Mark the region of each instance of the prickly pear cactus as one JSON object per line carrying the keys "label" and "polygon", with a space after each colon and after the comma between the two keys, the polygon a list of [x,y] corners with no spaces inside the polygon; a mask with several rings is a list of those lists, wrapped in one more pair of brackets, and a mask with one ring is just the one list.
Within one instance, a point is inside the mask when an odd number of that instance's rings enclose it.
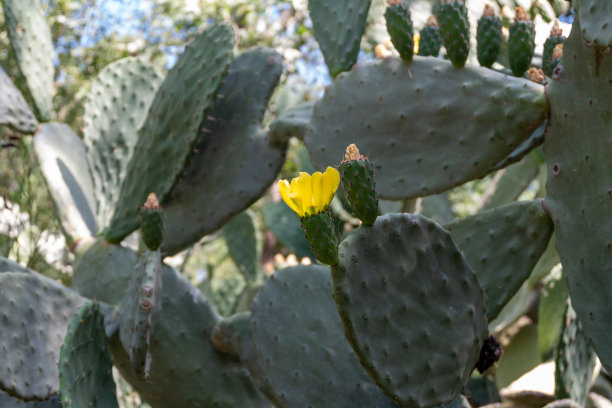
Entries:
{"label": "prickly pear cactus", "polygon": [[411,61],[414,53],[414,49],[413,28],[410,11],[407,5],[400,1],[398,2],[391,2],[385,13],[385,17],[388,31],[394,46],[399,53],[401,58],[407,62]]}
{"label": "prickly pear cactus", "polygon": [[421,29],[420,34],[418,54],[422,56],[432,56],[437,57],[439,53],[442,42],[439,25],[435,16],[430,16],[427,21],[426,25]]}
{"label": "prickly pear cactus", "polygon": [[[149,193],[154,192],[162,202],[178,179],[200,130],[199,126],[215,99],[216,93],[226,74],[233,55],[234,37],[233,29],[225,24],[218,24],[199,35],[188,45],[176,64],[162,83],[152,102],[145,121],[138,131],[138,139],[134,146],[134,152],[125,172],[125,178],[119,191],[114,213],[108,225],[102,233],[109,242],[117,243],[138,227],[138,209]],[[165,158],[152,165],[150,160],[154,157]]]}
{"label": "prickly pear cactus", "polygon": [[440,33],[449,58],[455,67],[463,67],[467,59],[470,48],[470,26],[467,9],[464,0],[442,0],[437,18],[440,26]]}
{"label": "prickly pear cactus", "polygon": [[535,31],[533,23],[530,19],[526,11],[520,7],[517,6],[515,20],[510,27],[510,33],[508,41],[508,55],[511,68],[514,75],[521,76],[528,70],[534,53],[535,45]]}
{"label": "prickly pear cactus", "polygon": [[377,193],[380,198],[401,199],[435,194],[483,175],[525,141],[544,119],[547,112],[547,105],[542,86],[526,80],[510,77],[485,68],[470,66],[458,70],[449,62],[441,59],[415,56],[409,65],[396,58],[388,58],[378,62],[359,66],[335,80],[315,106],[311,123],[304,140],[318,169],[338,161],[343,155],[348,145],[354,142],[357,134],[360,151],[374,163]]}
{"label": "prickly pear cactus", "polygon": [[497,59],[503,39],[502,30],[502,21],[500,17],[496,16],[493,9],[488,5],[486,5],[482,16],[478,21],[477,34],[477,55],[480,65],[490,68]]}
{"label": "prickly pear cactus", "polygon": [[53,63],[54,51],[50,32],[40,0],[3,0],[2,2],[7,29],[11,45],[20,69],[26,80],[29,92],[33,99],[38,116],[41,121],[50,121],[52,114],[52,100],[54,89],[55,69]]}
{"label": "prickly pear cactus", "polygon": [[551,105],[551,122],[544,147],[547,158],[547,195],[545,202],[555,225],[557,248],[566,275],[573,306],[603,365],[608,370],[612,370],[612,349],[610,339],[612,328],[609,317],[612,312],[608,299],[612,287],[609,277],[612,273],[612,201],[611,197],[612,175],[612,144],[609,139],[612,132],[609,98],[609,74],[612,70],[612,54],[605,53],[605,49],[589,45],[582,34],[581,21],[576,18],[571,33],[564,46],[562,65],[558,78],[553,80],[547,91]]}
{"label": "prickly pear cactus", "polygon": [[553,58],[552,57],[553,51],[556,45],[565,43],[566,37],[562,35],[562,31],[558,24],[556,19],[555,22],[550,32],[549,37],[545,40],[542,58],[542,68],[544,72],[547,76],[551,77],[553,72],[554,67],[552,63]]}
{"label": "prickly pear cactus", "polygon": [[83,140],[85,146],[95,194],[97,223],[100,229],[107,227],[118,201],[121,184],[127,177],[127,168],[138,139],[138,130],[146,118],[149,108],[161,81],[162,77],[150,63],[136,58],[125,58],[111,64],[104,68],[92,83],[85,105]]}
{"label": "prickly pear cactus", "polygon": [[402,407],[430,407],[451,401],[457,396],[466,383],[478,359],[487,331],[485,297],[474,273],[447,231],[432,221],[419,215],[401,214],[388,214],[378,217],[373,226],[362,226],[351,233],[339,246],[339,264],[332,268],[334,296],[348,339],[366,370],[383,392]]}
{"label": "prickly pear cactus", "polygon": [[6,74],[2,68],[0,68],[0,125],[6,125],[17,131],[25,133],[34,133],[38,124],[35,117],[30,110],[22,95]]}
{"label": "prickly pear cactus", "polygon": [[344,71],[350,70],[357,60],[362,37],[366,27],[366,22],[371,0],[336,0],[332,2],[327,0],[309,0],[308,7],[313,23],[314,34],[318,42],[330,72],[333,77]]}
{"label": "prickly pear cactus", "polygon": [[62,405],[64,408],[93,407],[107,408],[119,407],[116,397],[116,387],[112,374],[112,363],[107,343],[103,316],[100,311],[99,305],[91,301],[87,301],[77,312],[68,327],[60,353],[60,357],[58,362]]}

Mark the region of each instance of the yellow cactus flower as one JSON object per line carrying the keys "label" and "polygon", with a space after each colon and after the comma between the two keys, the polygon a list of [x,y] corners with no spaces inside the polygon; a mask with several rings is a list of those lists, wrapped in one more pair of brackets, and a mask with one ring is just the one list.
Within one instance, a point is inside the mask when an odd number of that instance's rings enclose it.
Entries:
{"label": "yellow cactus flower", "polygon": [[324,173],[319,172],[315,172],[312,176],[304,172],[300,172],[299,177],[292,179],[290,184],[287,180],[280,180],[278,185],[281,196],[286,204],[302,218],[317,214],[327,209],[339,185],[340,178],[338,170],[329,166]]}

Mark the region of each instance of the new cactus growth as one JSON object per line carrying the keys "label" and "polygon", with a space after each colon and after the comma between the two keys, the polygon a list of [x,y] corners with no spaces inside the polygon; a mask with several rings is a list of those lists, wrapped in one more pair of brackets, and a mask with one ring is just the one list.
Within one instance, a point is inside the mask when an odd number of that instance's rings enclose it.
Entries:
{"label": "new cactus growth", "polygon": [[373,225],[378,214],[378,199],[376,194],[374,177],[373,164],[365,157],[360,154],[359,150],[355,144],[352,144],[347,147],[345,155],[340,166],[340,171],[347,200],[350,204],[355,215],[362,221],[364,225]]}
{"label": "new cactus growth", "polygon": [[161,246],[163,238],[163,211],[155,194],[154,193],[150,193],[144,205],[140,210],[140,224],[143,240],[148,249],[152,251],[156,250]]}
{"label": "new cactus growth", "polygon": [[437,17],[440,27],[440,33],[449,58],[455,67],[462,67],[465,65],[470,49],[470,33],[469,35],[470,25],[466,6],[463,0],[442,0],[439,13]]}
{"label": "new cactus growth", "polygon": [[534,26],[527,13],[522,7],[517,7],[515,13],[515,17],[514,21],[510,27],[510,33],[508,41],[508,55],[512,72],[516,76],[522,76],[529,68],[534,53],[535,45],[535,31]]}
{"label": "new cactus growth", "polygon": [[553,51],[557,45],[565,43],[566,38],[563,34],[562,29],[559,27],[558,20],[555,20],[554,24],[550,31],[549,37],[545,40],[544,47],[542,57],[542,69],[547,76],[551,77],[555,66],[553,66],[553,60],[561,57],[553,58]]}
{"label": "new cactus growth", "polygon": [[503,39],[502,31],[502,21],[500,17],[496,16],[492,7],[486,4],[482,17],[478,20],[477,35],[477,55],[479,63],[483,66],[490,68],[497,59]]}
{"label": "new cactus growth", "polygon": [[432,15],[433,16],[428,17],[426,25],[420,30],[418,55],[425,56],[438,56],[442,42],[439,26],[436,17]]}
{"label": "new cactus growth", "polygon": [[410,11],[407,5],[400,1],[388,1],[389,5],[386,10],[385,17],[388,31],[391,37],[393,44],[403,60],[408,62],[412,60],[414,49],[413,27],[411,17]]}

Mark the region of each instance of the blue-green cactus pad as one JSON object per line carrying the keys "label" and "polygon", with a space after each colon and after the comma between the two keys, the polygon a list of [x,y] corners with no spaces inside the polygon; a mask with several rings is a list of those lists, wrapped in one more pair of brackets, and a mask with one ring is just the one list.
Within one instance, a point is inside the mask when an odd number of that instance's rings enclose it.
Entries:
{"label": "blue-green cactus pad", "polygon": [[612,46],[612,3],[607,0],[578,0],[577,2],[578,16],[580,20],[581,31],[585,39],[594,45],[598,46],[607,47]]}
{"label": "blue-green cactus pad", "polygon": [[547,90],[551,106],[551,125],[548,131],[544,147],[547,164],[547,196],[545,202],[554,222],[557,248],[567,279],[572,304],[604,367],[612,371],[612,343],[609,336],[612,331],[612,304],[609,300],[612,292],[612,170],[612,114],[609,102],[611,85],[609,81],[612,70],[612,54],[607,54],[600,49],[586,45],[580,29],[580,22],[575,18],[571,34],[565,43],[562,63],[563,69],[559,79],[552,81]]}
{"label": "blue-green cactus pad", "polygon": [[243,339],[240,349],[241,358],[266,396],[279,408],[384,408],[396,407],[393,403],[385,397],[368,376],[344,336],[342,325],[331,296],[333,288],[329,268],[321,266],[297,266],[278,271],[266,281],[251,304],[250,339]]}
{"label": "blue-green cactus pad", "polygon": [[213,327],[217,324],[220,319],[202,293],[169,267],[163,266],[163,289],[161,313],[151,340],[150,353],[151,357],[150,376],[146,379],[140,379],[133,372],[128,353],[122,345],[118,334],[111,339],[110,347],[114,362],[122,374],[140,394],[142,398],[157,408],[197,408],[206,407],[229,408],[241,407],[248,408],[269,408],[269,404],[252,384],[247,369],[235,359],[216,350],[209,338]]}
{"label": "blue-green cactus pad", "polygon": [[138,138],[138,129],[143,123],[162,78],[150,63],[136,58],[125,58],[106,66],[98,75],[91,85],[85,104],[83,139],[87,154],[87,159],[92,177],[96,200],[96,214],[98,225],[101,230],[108,225],[118,200],[121,183],[125,180],[128,165]]}
{"label": "blue-green cactus pad", "polygon": [[6,125],[19,132],[31,134],[35,132],[38,123],[34,115],[30,110],[20,91],[15,86],[0,66],[0,125]]}
{"label": "blue-green cactus pad", "polygon": [[108,348],[103,316],[99,309],[99,305],[91,301],[87,301],[76,313],[68,327],[58,362],[62,407],[67,408],[94,407],[103,408],[119,408],[116,396],[116,387],[112,373],[113,366]]}
{"label": "blue-green cactus pad", "polygon": [[334,296],[347,336],[362,364],[381,389],[402,407],[415,408],[436,406],[450,401],[459,395],[479,358],[480,350],[487,333],[485,296],[474,272],[448,232],[434,222],[419,215],[390,213],[378,217],[372,227],[362,226],[350,233],[339,246],[339,264],[333,268]]}
{"label": "blue-green cactus pad", "polygon": [[164,241],[161,248],[164,254],[173,254],[195,243],[202,237],[218,229],[235,215],[247,208],[262,195],[274,180],[284,162],[286,144],[273,144],[261,127],[265,109],[282,72],[282,61],[280,55],[270,49],[259,48],[245,52],[232,61],[227,77],[219,90],[219,95],[202,127],[193,152],[178,182],[167,199],[162,204],[165,212]]}
{"label": "blue-green cactus pad", "polygon": [[3,0],[4,15],[6,26],[13,51],[20,69],[25,78],[31,96],[34,101],[40,121],[47,121],[51,119],[52,113],[52,99],[54,91],[55,70],[53,65],[54,53],[51,34],[40,0]]}
{"label": "blue-green cactus pad", "polygon": [[59,392],[59,374],[57,364],[62,343],[68,326],[77,309],[85,300],[75,293],[52,280],[35,273],[6,272],[0,274],[0,287],[2,291],[0,298],[0,319],[2,326],[0,333],[0,373],[0,388],[15,396],[25,399],[44,399]]}
{"label": "blue-green cactus pad", "polygon": [[308,5],[315,37],[320,47],[330,72],[333,77],[344,71],[348,71],[356,63],[361,43],[361,38],[364,33],[371,0],[309,0]]}
{"label": "blue-green cactus pad", "polygon": [[537,262],[546,249],[553,231],[552,221],[543,209],[541,200],[516,202],[459,220],[446,226],[454,240],[462,251],[477,275],[480,282],[487,296],[489,322],[496,318],[504,306],[520,288],[530,275]]}
{"label": "blue-green cactus pad", "polygon": [[314,102],[308,101],[299,104],[282,112],[270,125],[269,130],[269,136],[272,141],[283,143],[288,141],[291,137],[295,137],[301,140],[303,140],[312,116]]}
{"label": "blue-green cactus pad", "polygon": [[99,238],[78,256],[74,265],[73,276],[73,287],[83,296],[99,301],[114,305],[119,305],[130,282],[130,277],[138,258],[137,253],[133,250],[117,245],[106,242],[103,238]]}
{"label": "blue-green cactus pad", "polygon": [[95,236],[97,230],[95,218],[95,204],[92,183],[85,154],[85,149],[81,140],[67,125],[59,123],[47,123],[40,126],[33,140],[33,147],[46,183],[62,228],[69,241],[74,241],[80,238]]}
{"label": "blue-green cactus pad", "polygon": [[179,178],[199,133],[201,124],[213,103],[218,89],[224,79],[233,55],[234,37],[233,29],[228,24],[217,24],[197,36],[184,50],[156,93],[145,121],[138,131],[138,139],[125,173],[125,179],[121,185],[112,219],[103,234],[111,242],[117,243],[139,226],[138,209],[145,201],[149,193],[155,193],[162,202]]}
{"label": "blue-green cactus pad", "polygon": [[304,140],[316,165],[321,169],[340,161],[348,145],[355,142],[362,153],[373,162],[379,198],[400,199],[434,194],[482,176],[523,142],[544,119],[547,105],[542,86],[529,81],[504,75],[489,69],[472,66],[456,69],[450,62],[437,58],[415,56],[412,63],[406,65],[398,58],[389,58],[375,63],[363,64],[337,79],[327,90],[324,97],[315,105],[311,125]]}

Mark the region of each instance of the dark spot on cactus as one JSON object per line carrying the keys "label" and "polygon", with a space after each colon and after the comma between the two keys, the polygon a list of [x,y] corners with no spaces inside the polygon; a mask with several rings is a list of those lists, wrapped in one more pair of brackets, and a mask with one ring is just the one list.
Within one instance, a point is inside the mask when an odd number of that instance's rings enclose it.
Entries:
{"label": "dark spot on cactus", "polygon": [[503,349],[501,345],[497,339],[493,336],[489,335],[485,340],[480,352],[480,356],[478,361],[475,366],[476,369],[481,373],[482,373],[489,369],[494,363],[498,361],[503,353]]}
{"label": "dark spot on cactus", "polygon": [[555,176],[559,176],[561,171],[561,168],[559,163],[554,163],[552,167],[552,174]]}

